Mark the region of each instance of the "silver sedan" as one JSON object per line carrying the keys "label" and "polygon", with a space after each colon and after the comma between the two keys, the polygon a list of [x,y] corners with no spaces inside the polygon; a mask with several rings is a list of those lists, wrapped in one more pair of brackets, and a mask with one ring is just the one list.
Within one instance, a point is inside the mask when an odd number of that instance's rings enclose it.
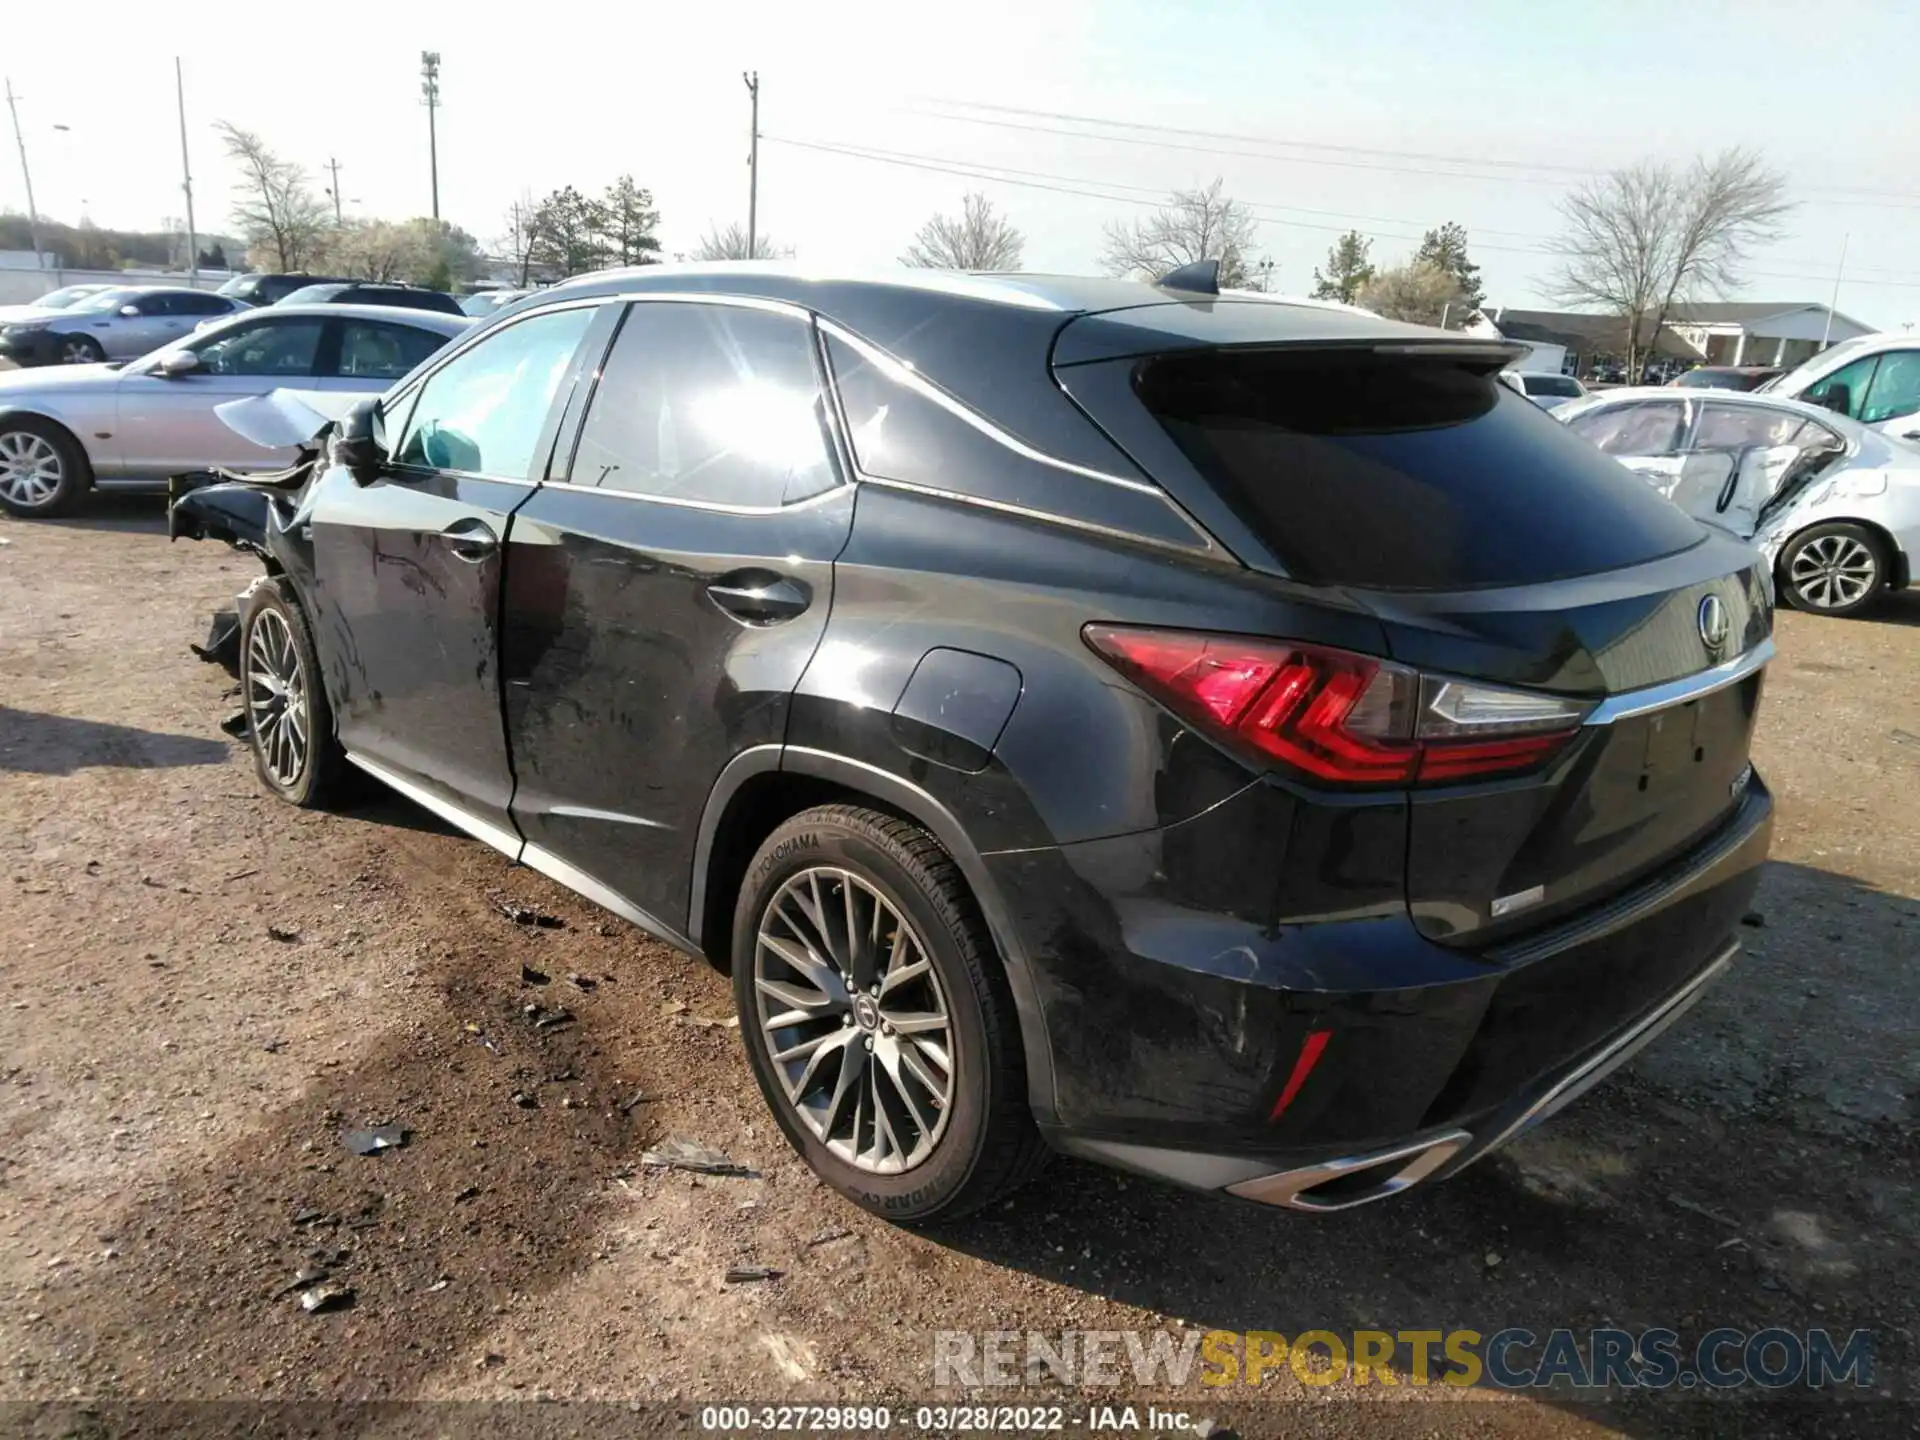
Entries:
{"label": "silver sedan", "polygon": [[255,446],[224,425],[213,409],[227,401],[277,390],[379,394],[474,322],[460,316],[379,306],[281,306],[238,313],[123,366],[94,364],[0,373],[0,508],[21,517],[46,517],[68,512],[93,488],[162,488],[169,476],[198,469],[270,470],[292,462],[295,451]]}

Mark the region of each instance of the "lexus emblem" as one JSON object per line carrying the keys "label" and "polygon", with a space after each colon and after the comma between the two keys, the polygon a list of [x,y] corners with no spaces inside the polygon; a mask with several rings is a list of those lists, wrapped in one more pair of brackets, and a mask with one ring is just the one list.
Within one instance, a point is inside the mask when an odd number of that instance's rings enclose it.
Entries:
{"label": "lexus emblem", "polygon": [[1710,653],[1718,653],[1730,638],[1731,622],[1725,605],[1718,595],[1710,594],[1702,599],[1698,607],[1697,618],[1698,630],[1704,645]]}

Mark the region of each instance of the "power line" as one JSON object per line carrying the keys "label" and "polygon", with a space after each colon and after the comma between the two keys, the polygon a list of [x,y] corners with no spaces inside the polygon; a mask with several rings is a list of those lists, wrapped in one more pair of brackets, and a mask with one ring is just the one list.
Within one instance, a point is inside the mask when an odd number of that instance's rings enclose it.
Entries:
{"label": "power line", "polygon": [[[859,160],[1125,204],[1159,207],[1165,204],[1167,191],[1117,182],[1098,181],[973,162],[767,134],[761,138],[773,143]],[[1242,201],[1251,211],[1299,211],[1352,221],[1410,226],[1419,231],[1422,222],[1412,219],[1345,215],[1254,201]],[[1546,246],[1509,245],[1475,241],[1475,250],[1553,257],[1557,252]],[[1356,227],[1351,223],[1325,224],[1260,215],[1262,221],[1302,229],[1339,233]],[[1827,280],[1827,275],[1805,275],[1768,271],[1750,271],[1754,278],[1800,281]],[[1848,283],[1895,288],[1920,288],[1920,280],[1869,280],[1856,278]],[[1373,238],[1417,242],[1422,234],[1381,234]],[[1488,232],[1519,235],[1525,232]]]}
{"label": "power line", "polygon": [[[948,107],[1122,129],[1151,134],[1167,134],[1396,159],[1411,159],[1450,165],[1483,166],[1593,177],[1609,173],[1604,168],[1515,160],[1484,156],[1458,156],[1357,146],[1318,141],[1305,141],[1235,132],[1178,127],[997,104],[934,97],[933,103]],[[1860,186],[1840,186],[1796,183],[1796,188],[1811,193],[1866,196],[1903,202],[1907,205],[1920,204],[1920,193],[1896,191]],[[976,118],[921,110],[912,112],[936,118],[971,120]],[[1254,157],[1282,159],[1295,158],[1287,156]],[[1120,138],[1096,135],[1087,138]]]}

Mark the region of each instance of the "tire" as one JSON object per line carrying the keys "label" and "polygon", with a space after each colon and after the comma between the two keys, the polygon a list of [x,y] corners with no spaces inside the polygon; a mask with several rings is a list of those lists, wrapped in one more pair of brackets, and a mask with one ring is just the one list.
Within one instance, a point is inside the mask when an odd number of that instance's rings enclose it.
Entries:
{"label": "tire", "polygon": [[1858,615],[1876,604],[1887,585],[1891,567],[1884,540],[1873,531],[1852,522],[1831,522],[1812,526],[1794,537],[1782,553],[1777,571],[1778,589],[1797,610],[1843,618]]}
{"label": "tire", "polygon": [[[848,804],[803,811],[770,834],[750,864],[735,906],[733,977],[741,1030],[757,1082],[788,1142],[826,1183],[874,1215],[908,1226],[956,1220],[1024,1183],[1047,1153],[1028,1108],[1024,1057],[1011,993],[977,906],[955,863],[924,830],[897,818]],[[851,999],[842,978],[849,964],[854,976]],[[902,976],[878,993],[884,974]]]}
{"label": "tire", "polygon": [[243,620],[240,648],[242,701],[257,773],[265,786],[288,803],[304,808],[335,808],[350,796],[352,769],[335,737],[333,720],[309,627],[299,604],[284,579],[269,579],[255,589]]}
{"label": "tire", "polygon": [[54,423],[31,415],[0,419],[0,508],[19,518],[49,518],[71,513],[92,487],[93,474],[86,452],[68,431]]}
{"label": "tire", "polygon": [[55,352],[59,364],[99,363],[107,359],[104,350],[96,340],[86,335],[64,335],[57,338]]}

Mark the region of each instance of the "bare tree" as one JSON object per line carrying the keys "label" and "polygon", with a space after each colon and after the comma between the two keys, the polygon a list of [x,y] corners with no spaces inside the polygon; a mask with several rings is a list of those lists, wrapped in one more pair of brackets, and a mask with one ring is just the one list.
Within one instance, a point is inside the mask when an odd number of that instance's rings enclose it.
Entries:
{"label": "bare tree", "polygon": [[935,214],[919,230],[900,261],[909,267],[1006,272],[1020,269],[1025,237],[1004,217],[997,213],[986,195],[977,192],[964,195],[960,216]]}
{"label": "bare tree", "polygon": [[1439,264],[1417,259],[1403,265],[1373,273],[1357,287],[1353,303],[1389,319],[1438,326],[1450,307],[1457,309],[1465,305],[1467,294],[1458,277]]}
{"label": "bare tree", "polygon": [[535,256],[540,247],[541,232],[545,217],[541,207],[534,202],[530,192],[523,190],[519,199],[511,204],[504,218],[506,230],[499,243],[518,274],[518,283],[523,289],[530,284]]}
{"label": "bare tree", "polygon": [[1598,306],[1625,319],[1628,379],[1635,380],[1674,306],[1708,293],[1723,295],[1738,287],[1752,250],[1779,237],[1782,221],[1791,209],[1784,176],[1767,168],[1755,152],[1735,148],[1710,159],[1702,156],[1684,171],[1648,160],[1575,188],[1561,203],[1564,230],[1550,243],[1562,260],[1554,291],[1567,303]]}
{"label": "bare tree", "polygon": [[1204,189],[1173,192],[1170,205],[1129,224],[1109,223],[1100,263],[1111,274],[1152,279],[1184,264],[1212,258],[1220,261],[1220,286],[1245,289],[1251,277],[1258,222],[1244,205],[1223,194],[1223,180],[1218,178]]}
{"label": "bare tree", "polygon": [[284,273],[304,268],[319,249],[330,215],[327,205],[312,191],[303,168],[274,154],[258,135],[221,120],[217,125],[230,160],[236,164],[243,178],[234,187],[237,197],[232,214],[249,246],[249,262]]}
{"label": "bare tree", "polygon": [[792,247],[780,245],[763,233],[750,248],[745,225],[735,222],[722,229],[711,225],[690,258],[697,261],[730,261],[754,259],[790,259],[794,253]]}

